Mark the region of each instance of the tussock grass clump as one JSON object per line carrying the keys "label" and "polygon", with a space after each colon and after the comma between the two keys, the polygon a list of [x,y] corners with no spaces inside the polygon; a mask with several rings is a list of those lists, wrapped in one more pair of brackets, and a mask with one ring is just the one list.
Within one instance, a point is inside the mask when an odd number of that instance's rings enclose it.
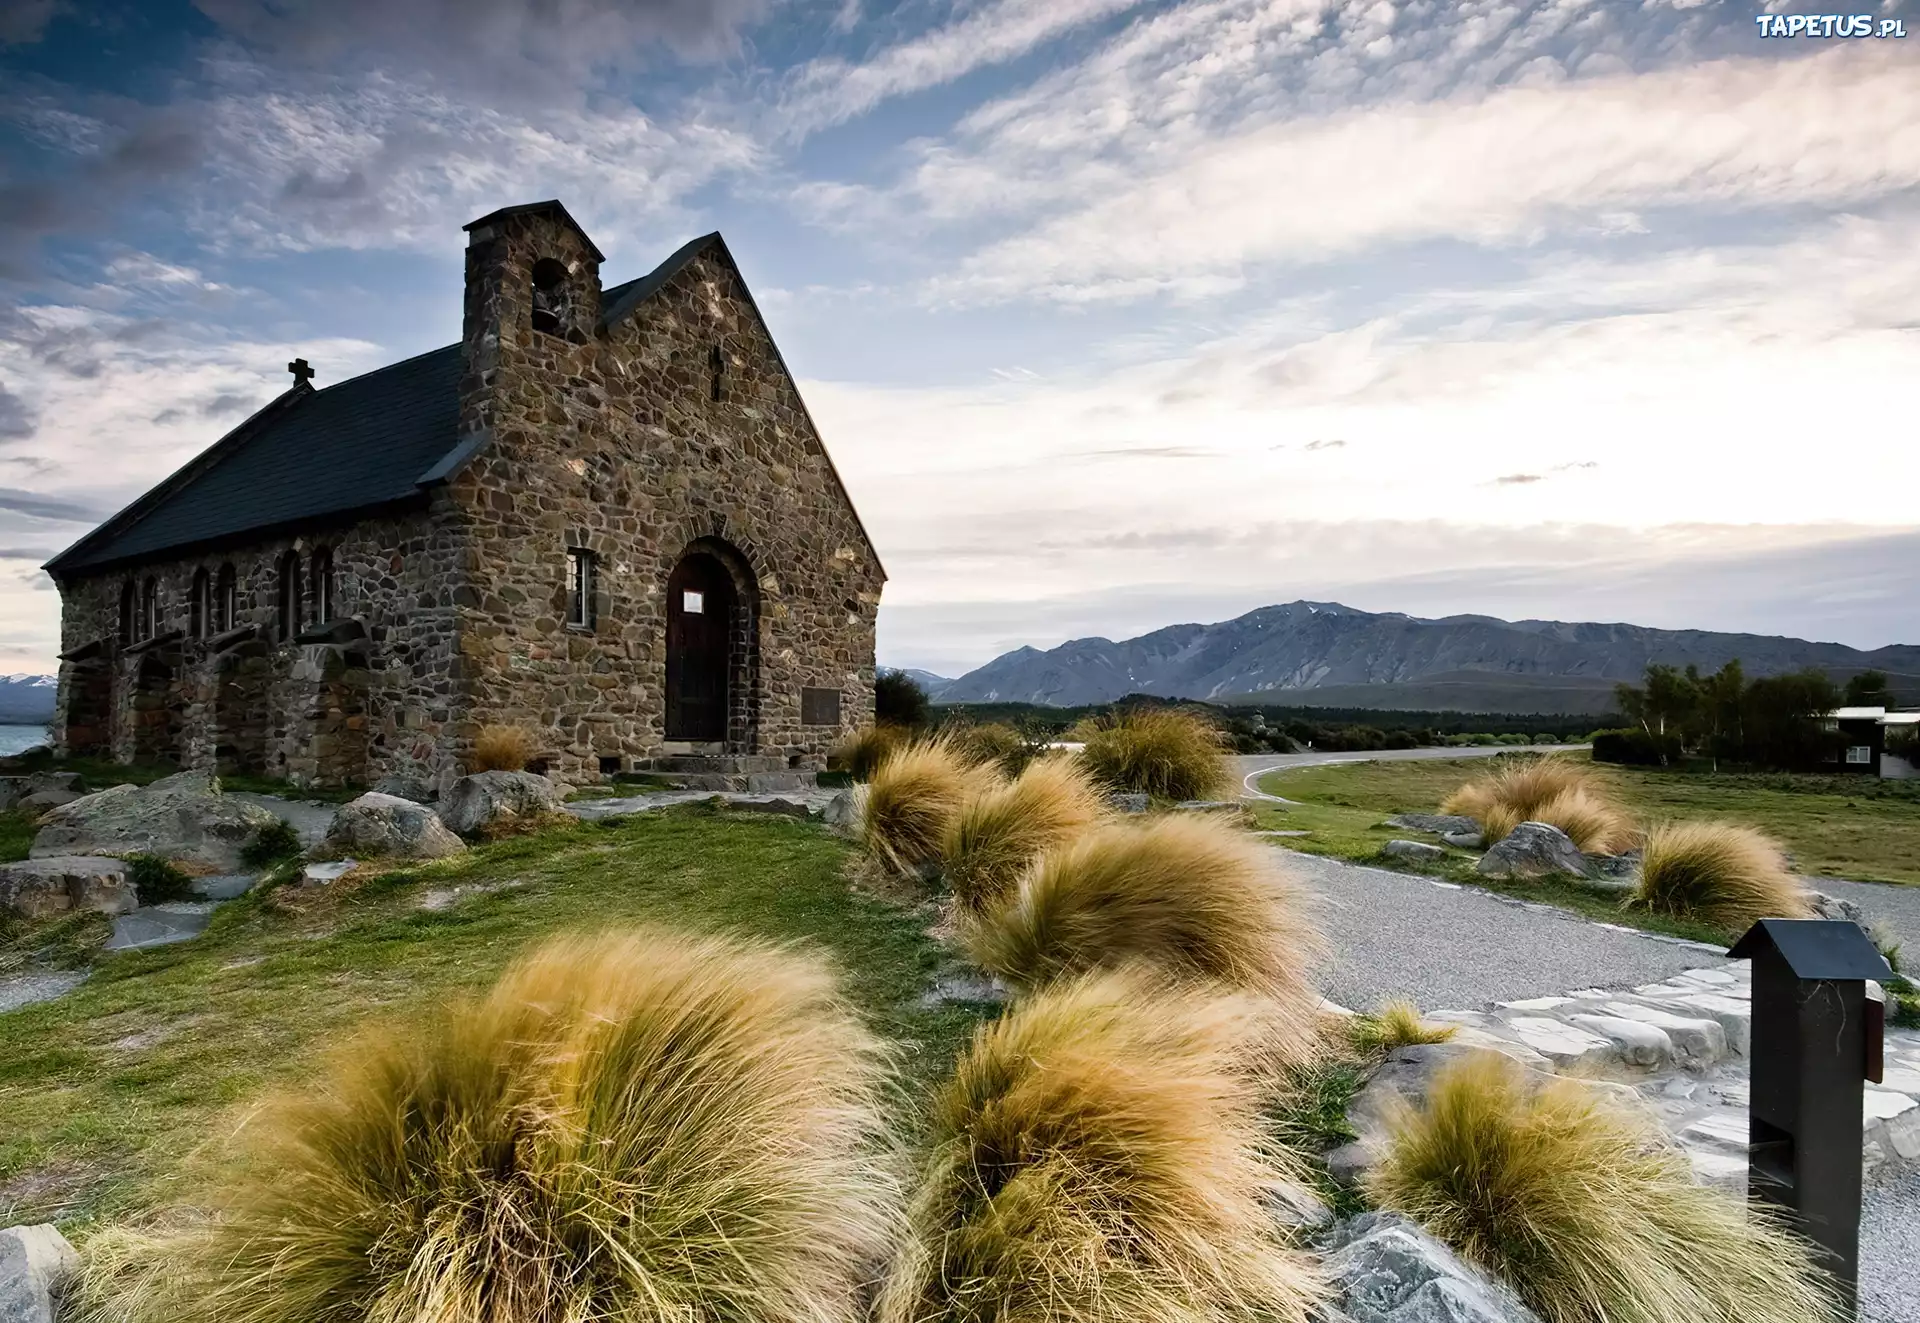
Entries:
{"label": "tussock grass clump", "polygon": [[1243,1068],[1246,1043],[1258,1036],[1267,1012],[1250,998],[1161,986],[1143,969],[1110,972],[1056,985],[981,1029],[932,1106],[930,1156],[909,1211],[910,1232],[879,1296],[878,1323],[1214,1323],[1258,1317],[1277,1323],[1304,1321],[1320,1293],[1307,1260],[1279,1243],[1262,1195],[1278,1180],[1294,1175],[1260,1139],[1255,1077]]}
{"label": "tussock grass clump", "polygon": [[856,1287],[883,1260],[896,1228],[897,1185],[879,1159],[883,1050],[841,998],[824,964],[780,948],[654,932],[552,941],[510,969],[490,994],[450,1009],[428,1026],[363,1035],[296,1093],[273,1101],[249,1127],[250,1150],[213,1218],[166,1235],[124,1241],[96,1259],[88,1319],[149,1323],[308,1323],[331,1318],[383,1323],[565,1323],[570,1320],[733,1318],[808,1323],[854,1320]]}
{"label": "tussock grass clump", "polygon": [[1120,713],[1087,734],[1081,756],[1098,779],[1117,791],[1144,792],[1158,798],[1179,801],[1221,797],[1232,788],[1232,777],[1224,758],[1226,743],[1218,728],[1198,714],[1174,708],[1140,708]]}
{"label": "tussock grass clump", "polygon": [[1491,845],[1511,834],[1512,829],[1523,821],[1544,821],[1565,831],[1582,850],[1602,851],[1624,848],[1634,839],[1630,820],[1607,797],[1588,770],[1562,757],[1547,756],[1506,763],[1482,778],[1463,784],[1443,801],[1440,812],[1471,817],[1481,825],[1486,844]]}
{"label": "tussock grass clump", "polygon": [[1278,853],[1223,823],[1178,815],[1139,824],[1103,824],[1039,856],[1004,903],[962,924],[962,938],[980,964],[1013,986],[1027,989],[1088,970],[1142,961],[1178,978],[1209,981],[1262,994],[1281,1003],[1302,1036],[1311,1033],[1321,1000],[1310,977],[1326,949],[1304,889],[1282,868]]}
{"label": "tussock grass clump", "polygon": [[879,766],[858,801],[857,838],[872,859],[889,872],[910,876],[939,861],[949,829],[970,797],[994,783],[993,773],[966,759],[947,738],[914,740],[899,747]]}
{"label": "tussock grass clump", "polygon": [[1363,1052],[1389,1052],[1403,1046],[1442,1043],[1452,1039],[1456,1032],[1455,1026],[1426,1022],[1414,1002],[1404,1000],[1391,1000],[1378,1011],[1353,1016],[1348,1025],[1349,1036],[1356,1050]]}
{"label": "tussock grass clump", "polygon": [[1757,830],[1724,822],[1682,822],[1659,825],[1647,835],[1640,878],[1627,903],[1679,918],[1691,918],[1729,929],[1740,929],[1763,917],[1804,918],[1815,916],[1806,888],[1789,870],[1781,844]]}
{"label": "tussock grass clump", "polygon": [[845,770],[855,782],[868,782],[890,755],[908,739],[907,733],[900,727],[889,725],[875,725],[854,733],[835,746],[830,755],[834,770]]}
{"label": "tussock grass clump", "polygon": [[1451,1064],[1436,1076],[1425,1113],[1400,1116],[1390,1150],[1365,1182],[1380,1206],[1407,1214],[1472,1261],[1506,1281],[1548,1323],[1813,1323],[1833,1317],[1834,1300],[1806,1245],[1733,1195],[1695,1184],[1687,1156],[1666,1144],[1656,1122],[1569,1078],[1530,1081],[1520,1065],[1488,1052]]}
{"label": "tussock grass clump", "polygon": [[1017,776],[1032,758],[1032,747],[1020,731],[1005,723],[986,723],[982,724],[954,723],[944,728],[944,732],[964,757],[973,762],[993,766],[1006,776]]}
{"label": "tussock grass clump", "polygon": [[484,726],[475,738],[471,762],[474,771],[524,771],[535,753],[534,738],[522,728],[502,725]]}
{"label": "tussock grass clump", "polygon": [[942,847],[942,873],[960,905],[976,911],[990,907],[1011,891],[1021,873],[1036,856],[1092,827],[1107,813],[1104,797],[1082,765],[1066,759],[1041,759],[1030,764],[1015,780],[982,792],[967,802],[950,823]]}

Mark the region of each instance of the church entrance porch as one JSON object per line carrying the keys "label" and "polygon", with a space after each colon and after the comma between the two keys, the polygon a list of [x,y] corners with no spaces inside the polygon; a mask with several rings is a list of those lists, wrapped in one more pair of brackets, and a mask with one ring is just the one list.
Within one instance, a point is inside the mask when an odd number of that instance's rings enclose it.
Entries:
{"label": "church entrance porch", "polygon": [[751,752],[757,723],[757,652],[753,646],[755,623],[753,579],[738,551],[715,539],[702,539],[691,545],[669,575],[667,586],[665,705],[665,740],[670,744],[706,747],[710,752]]}
{"label": "church entrance porch", "polygon": [[183,689],[181,657],[176,647],[148,651],[138,657],[131,697],[132,739],[132,761],[138,764],[179,764],[183,750],[183,716],[186,705]]}
{"label": "church entrance porch", "polygon": [[69,676],[64,724],[66,751],[73,757],[111,757],[113,671],[104,656],[74,663]]}

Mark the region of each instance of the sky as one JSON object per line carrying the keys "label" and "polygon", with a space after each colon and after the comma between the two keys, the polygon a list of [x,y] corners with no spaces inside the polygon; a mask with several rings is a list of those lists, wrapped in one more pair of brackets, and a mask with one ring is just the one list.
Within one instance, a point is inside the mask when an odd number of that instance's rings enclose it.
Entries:
{"label": "sky", "polygon": [[691,236],[720,228],[743,268],[887,567],[879,660],[956,675],[1010,648],[1218,619],[1298,597],[1432,617],[1456,612],[1790,634],[1871,648],[1920,636],[1920,0],[1863,0],[1860,11],[1913,29],[1907,38],[1767,38],[1754,15],[1797,7],[1676,0],[204,0],[0,0],[0,672],[53,668],[59,596],[38,566],[285,388],[288,359],[307,357],[325,384],[458,339],[465,222],[503,205],[558,196],[606,253],[609,285],[645,272]]}

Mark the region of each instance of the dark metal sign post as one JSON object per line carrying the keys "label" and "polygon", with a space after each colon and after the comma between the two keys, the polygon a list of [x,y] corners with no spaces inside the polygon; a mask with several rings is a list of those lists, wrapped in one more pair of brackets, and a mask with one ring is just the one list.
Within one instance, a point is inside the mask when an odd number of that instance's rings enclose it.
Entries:
{"label": "dark metal sign post", "polygon": [[1765,919],[1753,926],[1728,953],[1753,962],[1749,1199],[1785,1209],[1792,1227],[1830,1255],[1824,1264],[1840,1282],[1850,1314],[1857,1302],[1858,1245],[1862,1190],[1863,1097],[1865,1080],[1880,1078],[1884,1006],[1866,995],[1866,981],[1891,978],[1890,967],[1859,926],[1851,921]]}

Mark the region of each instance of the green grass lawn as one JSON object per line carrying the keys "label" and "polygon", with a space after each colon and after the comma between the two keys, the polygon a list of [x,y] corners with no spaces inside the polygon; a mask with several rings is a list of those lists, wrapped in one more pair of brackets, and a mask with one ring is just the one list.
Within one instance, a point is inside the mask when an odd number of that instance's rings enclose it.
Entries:
{"label": "green grass lawn", "polygon": [[[1643,822],[1682,818],[1727,819],[1764,829],[1787,845],[1802,873],[1859,880],[1920,884],[1920,783],[1773,774],[1730,774],[1607,766],[1594,769],[1618,801]],[[1397,812],[1433,812],[1449,791],[1488,770],[1483,760],[1384,761],[1282,770],[1260,779],[1265,792],[1304,802],[1281,824],[1313,828],[1316,836],[1298,841],[1298,848],[1348,856],[1364,845],[1369,851],[1398,834],[1376,827],[1381,818]]]}
{"label": "green grass lawn", "polygon": [[[919,998],[946,958],[925,932],[930,914],[853,891],[842,877],[847,847],[808,823],[693,808],[555,830],[476,849],[470,855],[331,889],[273,888],[227,905],[203,937],[177,946],[100,958],[90,981],[64,998],[0,1015],[0,1226],[52,1218],[74,1225],[166,1204],[189,1189],[198,1156],[216,1154],[249,1101],[271,1086],[298,1086],[326,1045],[372,1017],[422,1010],[486,986],[516,953],[553,932],[657,923],[803,942],[828,952],[844,971],[845,986],[879,1031],[898,1043],[909,1095],[951,1062],[981,1008],[922,1008]],[[422,909],[423,892],[457,886],[501,888],[467,894],[443,912]]]}

